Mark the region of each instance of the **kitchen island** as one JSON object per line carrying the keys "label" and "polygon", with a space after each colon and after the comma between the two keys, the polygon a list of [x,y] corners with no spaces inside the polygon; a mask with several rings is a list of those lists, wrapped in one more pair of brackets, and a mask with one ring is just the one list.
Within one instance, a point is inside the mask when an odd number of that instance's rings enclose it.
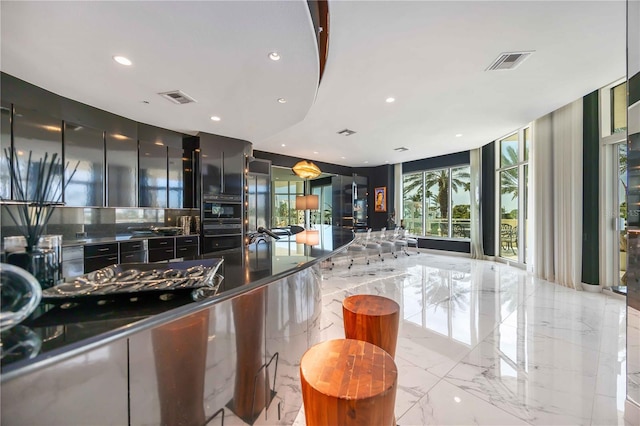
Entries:
{"label": "kitchen island", "polygon": [[272,241],[259,241],[242,249],[209,254],[204,257],[224,257],[224,280],[216,296],[196,303],[186,297],[129,300],[76,305],[64,309],[57,305],[22,324],[34,329],[42,338],[42,351],[32,359],[16,361],[3,366],[1,382],[2,400],[2,424],[205,424],[220,424],[223,416],[226,422],[251,424],[267,417],[268,424],[291,424],[302,404],[298,372],[300,357],[319,337],[321,262],[333,256],[352,241],[352,231],[323,225],[320,229],[320,243],[313,246],[296,243],[294,236]]}

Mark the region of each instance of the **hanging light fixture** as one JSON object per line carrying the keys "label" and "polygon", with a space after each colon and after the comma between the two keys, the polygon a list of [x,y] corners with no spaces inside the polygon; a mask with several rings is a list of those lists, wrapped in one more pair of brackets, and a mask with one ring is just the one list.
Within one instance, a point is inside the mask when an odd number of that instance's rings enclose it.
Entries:
{"label": "hanging light fixture", "polygon": [[298,176],[303,179],[312,179],[318,177],[321,173],[319,167],[312,162],[303,160],[294,165],[292,169],[294,173]]}

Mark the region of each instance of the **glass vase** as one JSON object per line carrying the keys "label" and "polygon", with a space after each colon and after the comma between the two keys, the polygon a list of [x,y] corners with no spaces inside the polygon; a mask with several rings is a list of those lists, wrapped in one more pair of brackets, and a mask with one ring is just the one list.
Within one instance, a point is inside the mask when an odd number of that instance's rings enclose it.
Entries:
{"label": "glass vase", "polygon": [[19,267],[27,271],[33,275],[40,284],[42,289],[50,288],[56,284],[57,280],[57,257],[54,250],[46,249],[41,249],[37,247],[26,247],[25,252],[15,252],[8,255],[7,260],[8,263]]}

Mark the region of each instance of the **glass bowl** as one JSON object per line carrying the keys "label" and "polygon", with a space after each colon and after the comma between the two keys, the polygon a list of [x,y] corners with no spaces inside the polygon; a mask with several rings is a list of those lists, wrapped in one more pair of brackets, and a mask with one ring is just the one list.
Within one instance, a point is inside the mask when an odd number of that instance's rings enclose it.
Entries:
{"label": "glass bowl", "polygon": [[33,312],[40,302],[42,295],[42,290],[40,284],[32,274],[21,268],[0,262],[0,331],[6,330],[18,324],[25,319]]}

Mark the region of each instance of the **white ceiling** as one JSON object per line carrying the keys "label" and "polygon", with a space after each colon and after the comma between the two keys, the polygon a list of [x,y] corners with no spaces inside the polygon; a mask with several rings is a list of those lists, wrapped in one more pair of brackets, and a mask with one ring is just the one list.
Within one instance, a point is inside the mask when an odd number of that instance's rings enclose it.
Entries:
{"label": "white ceiling", "polygon": [[[256,149],[349,166],[369,166],[406,161],[475,148],[499,138],[529,122],[625,75],[625,1],[456,2],[330,1],[330,40],[327,66],[319,88],[317,49],[305,0],[242,2],[1,2],[1,70],[62,95],[135,120],[187,133],[202,131],[250,140]],[[501,52],[536,51],[513,71],[484,71]],[[155,94],[179,88],[199,101],[195,104],[175,106]],[[110,59],[120,53],[135,61],[131,68],[124,68]],[[266,56],[275,49],[283,58],[275,63]],[[345,137],[336,133],[346,127],[358,133]],[[223,117],[217,124],[208,119],[211,114]],[[392,148],[409,147],[405,153],[396,153]],[[393,104],[384,103],[389,95],[397,99]],[[276,103],[279,97],[287,98],[287,104]]]}

